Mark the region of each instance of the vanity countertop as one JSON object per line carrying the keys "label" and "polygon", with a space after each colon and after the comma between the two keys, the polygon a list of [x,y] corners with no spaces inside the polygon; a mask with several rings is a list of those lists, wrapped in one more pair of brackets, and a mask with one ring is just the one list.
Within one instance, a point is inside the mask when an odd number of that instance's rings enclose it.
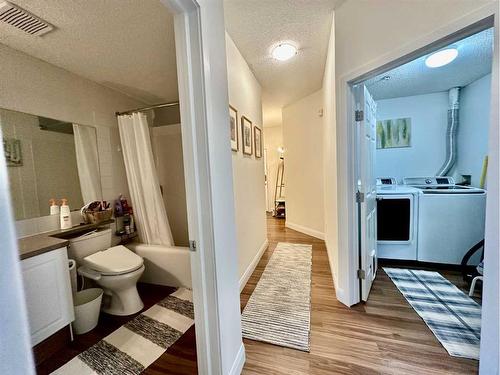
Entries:
{"label": "vanity countertop", "polygon": [[108,225],[114,222],[114,220],[109,220],[96,224],[82,224],[66,230],[59,230],[42,233],[18,239],[19,252],[21,260],[36,256],[54,250],[64,247],[69,246],[69,240],[66,238],[58,238],[58,236],[63,237],[67,237],[76,236],[81,233],[103,226]]}
{"label": "vanity countertop", "polygon": [[44,233],[35,235],[18,239],[19,251],[21,260],[25,259],[67,246],[70,240],[51,237],[52,232]]}

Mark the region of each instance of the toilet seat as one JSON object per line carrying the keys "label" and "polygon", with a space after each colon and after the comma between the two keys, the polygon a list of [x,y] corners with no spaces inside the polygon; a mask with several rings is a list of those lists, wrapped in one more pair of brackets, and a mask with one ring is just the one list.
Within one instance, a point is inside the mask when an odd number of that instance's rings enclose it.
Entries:
{"label": "toilet seat", "polygon": [[129,273],[137,270],[143,266],[143,258],[139,256],[122,245],[118,245],[103,251],[99,251],[84,258],[85,265],[89,268],[99,273],[103,276],[119,275]]}

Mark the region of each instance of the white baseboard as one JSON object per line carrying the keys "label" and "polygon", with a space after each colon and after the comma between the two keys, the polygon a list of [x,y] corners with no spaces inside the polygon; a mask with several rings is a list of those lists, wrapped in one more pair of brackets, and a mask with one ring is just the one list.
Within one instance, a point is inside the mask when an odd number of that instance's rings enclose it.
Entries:
{"label": "white baseboard", "polygon": [[245,349],[243,343],[242,343],[235,359],[231,368],[229,375],[240,375],[242,371],[246,358],[245,353]]}
{"label": "white baseboard", "polygon": [[267,248],[269,244],[269,242],[267,238],[266,239],[257,253],[254,258],[241,277],[239,281],[240,292],[242,291],[251,276],[255,269],[263,254]]}
{"label": "white baseboard", "polygon": [[324,240],[325,236],[323,232],[318,231],[304,226],[286,221],[285,226],[289,228],[308,235],[319,239]]}

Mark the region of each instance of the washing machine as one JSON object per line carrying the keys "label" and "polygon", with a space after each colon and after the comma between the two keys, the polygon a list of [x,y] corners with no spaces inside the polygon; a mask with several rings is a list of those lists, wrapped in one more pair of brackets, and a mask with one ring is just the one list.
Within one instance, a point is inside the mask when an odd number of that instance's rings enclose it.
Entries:
{"label": "washing machine", "polygon": [[418,209],[418,203],[419,189],[409,186],[398,184],[396,179],[391,177],[385,178],[377,178],[377,257],[383,259],[417,260]]}
{"label": "washing machine", "polygon": [[[403,179],[403,185],[418,190],[418,242],[417,261],[459,265],[467,251],[479,242],[484,239],[485,229],[486,191],[478,188],[456,185],[453,177],[408,177]],[[469,263],[477,265],[480,261],[480,254],[476,253]]]}

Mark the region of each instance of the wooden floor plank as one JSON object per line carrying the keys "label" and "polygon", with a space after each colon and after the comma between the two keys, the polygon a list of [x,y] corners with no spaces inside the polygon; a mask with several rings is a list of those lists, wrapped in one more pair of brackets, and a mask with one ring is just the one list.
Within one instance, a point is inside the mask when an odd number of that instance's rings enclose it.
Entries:
{"label": "wooden floor plank", "polygon": [[[478,370],[478,361],[451,357],[416,313],[407,302],[383,270],[379,269],[368,302],[348,308],[336,300],[325,244],[320,240],[286,228],[283,220],[268,217],[268,230],[269,246],[241,294],[241,306],[243,310],[278,242],[304,243],[313,245],[311,312],[311,352],[307,353],[250,340],[244,340],[247,360],[242,374],[363,374],[475,374]],[[458,272],[438,271],[446,278],[465,289]]]}
{"label": "wooden floor plank", "polygon": [[[325,244],[320,240],[286,228],[283,220],[268,217],[268,237],[270,244],[241,294],[241,308],[243,309],[256,286],[278,242],[287,242],[309,244],[313,246],[311,306],[311,352],[307,353],[260,342],[244,339],[247,360],[243,371],[244,375],[308,375],[357,374],[364,375],[377,374],[412,375],[477,374],[478,361],[450,357],[422,320],[410,306],[383,270],[379,269],[368,302],[349,309],[336,300]],[[193,327],[144,372],[148,375],[173,374],[184,375],[197,373],[195,331]],[[58,367],[121,325],[123,321],[105,316],[95,331],[81,337],[67,349],[37,368],[39,374],[45,374]],[[142,285],[140,291],[146,306],[154,304],[170,291],[161,287]],[[465,289],[458,273],[440,271],[444,276],[457,285]]]}

